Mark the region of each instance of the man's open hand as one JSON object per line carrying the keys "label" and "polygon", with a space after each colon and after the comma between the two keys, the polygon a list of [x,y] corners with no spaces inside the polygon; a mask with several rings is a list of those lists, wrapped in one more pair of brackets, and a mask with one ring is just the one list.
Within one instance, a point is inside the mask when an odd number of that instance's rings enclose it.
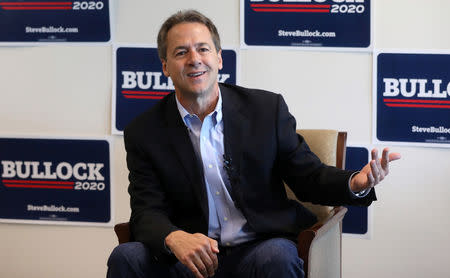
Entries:
{"label": "man's open hand", "polygon": [[389,173],[389,162],[397,160],[402,156],[398,153],[393,153],[389,154],[389,148],[384,148],[381,159],[378,158],[378,149],[373,149],[371,153],[372,159],[360,172],[352,178],[350,185],[351,190],[354,192],[359,192],[369,188],[373,187],[383,180]]}

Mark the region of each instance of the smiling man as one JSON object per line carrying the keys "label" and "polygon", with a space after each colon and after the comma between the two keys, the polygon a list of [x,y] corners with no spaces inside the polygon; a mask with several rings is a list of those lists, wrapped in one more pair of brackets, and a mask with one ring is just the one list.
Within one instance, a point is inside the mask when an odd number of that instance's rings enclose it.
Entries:
{"label": "smiling man", "polygon": [[163,70],[164,74],[172,79],[175,89],[177,99],[184,108],[191,114],[195,114],[203,121],[204,117],[213,110],[218,99],[219,91],[217,79],[219,70],[222,69],[222,64],[221,49],[215,45],[208,27],[201,23],[193,22],[187,22],[178,24],[172,27],[167,33],[165,52],[161,58]]}
{"label": "smiling man", "polygon": [[389,161],[400,158],[400,154],[389,154],[386,148],[380,160],[376,150],[372,151],[373,160],[359,172],[344,171],[323,164],[309,149],[303,138],[296,133],[296,123],[281,95],[270,92],[217,83],[218,72],[222,67],[220,40],[216,27],[209,19],[195,11],[189,10],[176,13],[164,22],[158,36],[158,49],[165,75],[172,78],[176,90],[149,110],[135,119],[124,131],[124,136],[129,173],[132,216],[130,220],[133,242],[122,244],[115,248],[108,261],[108,278],[127,277],[237,277],[275,277],[279,278],[304,277],[303,262],[297,255],[295,239],[299,232],[315,223],[316,217],[299,203],[288,200],[283,182],[286,182],[300,200],[329,205],[368,205],[376,199],[374,187],[388,174]]}

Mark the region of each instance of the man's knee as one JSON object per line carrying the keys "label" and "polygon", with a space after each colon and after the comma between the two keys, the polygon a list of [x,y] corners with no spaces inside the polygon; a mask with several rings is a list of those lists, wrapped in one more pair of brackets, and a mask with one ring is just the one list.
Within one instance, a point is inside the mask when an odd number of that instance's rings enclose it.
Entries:
{"label": "man's knee", "polygon": [[119,245],[115,247],[110,256],[108,260],[108,266],[110,267],[115,265],[132,264],[140,261],[149,259],[149,253],[146,247],[142,243],[138,242],[130,242],[124,243]]}
{"label": "man's knee", "polygon": [[298,257],[297,249],[295,243],[289,240],[281,238],[275,238],[264,242],[263,241],[261,248],[257,254],[257,264],[264,273],[271,273],[281,275],[277,277],[304,277],[303,264],[303,260]]}
{"label": "man's knee", "polygon": [[151,257],[149,251],[145,246],[145,245],[139,242],[130,242],[128,243],[120,244],[113,250],[108,260],[108,271],[107,276],[108,278],[137,277],[148,277],[147,274],[153,272]]}

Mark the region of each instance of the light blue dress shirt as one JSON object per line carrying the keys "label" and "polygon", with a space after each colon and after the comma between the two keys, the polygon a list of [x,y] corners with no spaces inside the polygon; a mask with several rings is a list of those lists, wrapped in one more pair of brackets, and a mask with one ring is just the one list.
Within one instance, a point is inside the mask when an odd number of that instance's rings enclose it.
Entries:
{"label": "light blue dress shirt", "polygon": [[197,156],[202,162],[207,193],[209,214],[208,236],[215,239],[223,246],[234,246],[251,240],[256,238],[256,233],[251,230],[244,215],[235,205],[231,197],[228,189],[230,185],[227,173],[224,167],[223,155],[224,155],[222,108],[222,98],[219,90],[219,98],[214,111],[207,115],[202,122],[197,115],[189,113],[176,98],[177,107],[183,120],[189,131],[190,138]]}

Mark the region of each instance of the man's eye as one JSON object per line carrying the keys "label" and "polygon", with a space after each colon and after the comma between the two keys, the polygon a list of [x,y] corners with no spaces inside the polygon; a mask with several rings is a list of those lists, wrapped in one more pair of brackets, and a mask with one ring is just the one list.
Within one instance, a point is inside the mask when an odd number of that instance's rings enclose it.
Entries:
{"label": "man's eye", "polygon": [[187,52],[185,51],[178,51],[180,52],[176,52],[175,55],[176,56],[181,56],[185,54]]}
{"label": "man's eye", "polygon": [[207,48],[200,48],[200,50],[198,51],[203,52],[207,52],[210,50]]}

